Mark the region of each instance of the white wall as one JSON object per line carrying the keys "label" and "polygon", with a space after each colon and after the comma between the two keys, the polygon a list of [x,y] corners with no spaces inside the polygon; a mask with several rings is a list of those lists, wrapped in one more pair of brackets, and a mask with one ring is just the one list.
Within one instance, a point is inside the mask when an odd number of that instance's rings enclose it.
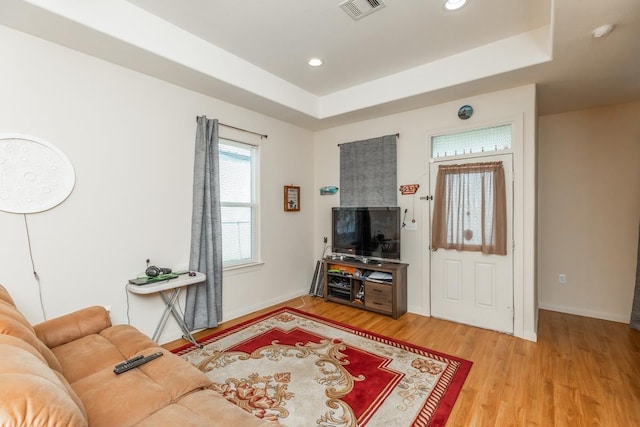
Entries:
{"label": "white wall", "polygon": [[[539,118],[539,242],[538,265],[541,308],[627,323],[630,319],[635,280],[638,246],[638,222],[640,218],[640,123],[640,101],[595,109],[545,116]],[[561,285],[557,277],[561,273],[566,274],[567,284]]]}
{"label": "white wall", "polygon": [[[418,183],[422,186],[416,196],[404,196],[398,193],[398,203],[402,210],[408,209],[407,219],[416,218],[418,231],[402,230],[402,261],[408,264],[408,291],[409,311],[420,314],[430,315],[430,306],[428,282],[429,270],[427,247],[429,239],[426,229],[428,203],[418,199],[428,193],[428,147],[429,135],[491,125],[497,122],[515,121],[517,130],[516,139],[518,146],[513,154],[518,188],[515,193],[516,208],[514,226],[518,244],[514,260],[515,282],[515,335],[532,340],[536,340],[537,320],[537,300],[535,282],[535,85],[522,87],[465,99],[325,130],[315,133],[315,188],[330,185],[339,186],[339,149],[336,144],[390,134],[399,133],[397,157],[398,185]],[[321,196],[315,192],[317,210],[315,228],[316,256],[320,256],[323,236],[331,237],[331,224],[330,207],[339,205],[339,193],[331,196]],[[475,112],[471,119],[462,122],[457,116],[457,109],[464,104],[473,105]]]}
{"label": "white wall", "polygon": [[[261,170],[262,266],[225,273],[223,310],[225,320],[309,291],[314,266],[313,239],[313,134],[309,131],[166,83],[7,28],[0,26],[0,95],[0,133],[23,133],[43,138],[60,148],[74,164],[77,179],[74,191],[66,201],[52,210],[27,216],[36,269],[41,277],[43,302],[47,316],[52,317],[89,305],[111,305],[113,323],[127,323],[127,307],[132,324],[151,336],[163,308],[160,296],[142,297],[125,293],[126,280],[144,270],[146,258],[150,258],[153,264],[184,269],[188,264],[190,237],[192,170],[196,115],[204,114],[228,124],[268,134],[267,140],[229,133],[221,128],[222,136],[246,138],[250,142],[260,144]],[[0,282],[9,289],[17,304],[30,321],[37,322],[43,319],[38,300],[38,287],[32,275],[23,216],[0,211]],[[283,185],[301,185],[301,212],[283,213]],[[180,332],[171,319],[160,341],[165,342],[179,337]]]}

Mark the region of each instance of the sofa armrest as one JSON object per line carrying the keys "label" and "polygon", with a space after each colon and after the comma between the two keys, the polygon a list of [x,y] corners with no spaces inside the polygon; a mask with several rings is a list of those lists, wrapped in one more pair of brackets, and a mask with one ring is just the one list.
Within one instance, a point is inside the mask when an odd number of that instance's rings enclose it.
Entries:
{"label": "sofa armrest", "polygon": [[43,341],[47,347],[52,348],[62,345],[88,335],[96,334],[111,326],[111,321],[108,313],[104,307],[98,306],[89,307],[34,325],[35,332],[39,339]]}

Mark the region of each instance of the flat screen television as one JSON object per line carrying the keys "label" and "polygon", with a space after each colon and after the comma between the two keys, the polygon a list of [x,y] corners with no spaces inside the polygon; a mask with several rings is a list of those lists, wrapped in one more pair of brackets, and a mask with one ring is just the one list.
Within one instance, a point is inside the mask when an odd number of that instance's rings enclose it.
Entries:
{"label": "flat screen television", "polygon": [[332,212],[332,251],[336,254],[344,254],[356,257],[400,261],[400,247],[401,223],[399,207],[333,207]]}

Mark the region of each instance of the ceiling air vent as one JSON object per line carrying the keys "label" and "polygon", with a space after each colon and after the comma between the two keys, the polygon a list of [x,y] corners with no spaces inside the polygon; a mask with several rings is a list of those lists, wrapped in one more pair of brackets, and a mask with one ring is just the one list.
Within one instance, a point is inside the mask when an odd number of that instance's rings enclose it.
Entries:
{"label": "ceiling air vent", "polygon": [[339,5],[349,16],[355,20],[358,20],[384,7],[385,5],[382,0],[346,0]]}

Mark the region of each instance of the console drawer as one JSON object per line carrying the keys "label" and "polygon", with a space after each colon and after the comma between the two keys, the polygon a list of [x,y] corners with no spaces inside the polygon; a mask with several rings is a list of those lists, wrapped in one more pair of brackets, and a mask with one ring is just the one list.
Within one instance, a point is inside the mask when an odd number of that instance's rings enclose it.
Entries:
{"label": "console drawer", "polygon": [[365,306],[374,309],[384,311],[388,313],[392,313],[392,286],[389,285],[365,281]]}

